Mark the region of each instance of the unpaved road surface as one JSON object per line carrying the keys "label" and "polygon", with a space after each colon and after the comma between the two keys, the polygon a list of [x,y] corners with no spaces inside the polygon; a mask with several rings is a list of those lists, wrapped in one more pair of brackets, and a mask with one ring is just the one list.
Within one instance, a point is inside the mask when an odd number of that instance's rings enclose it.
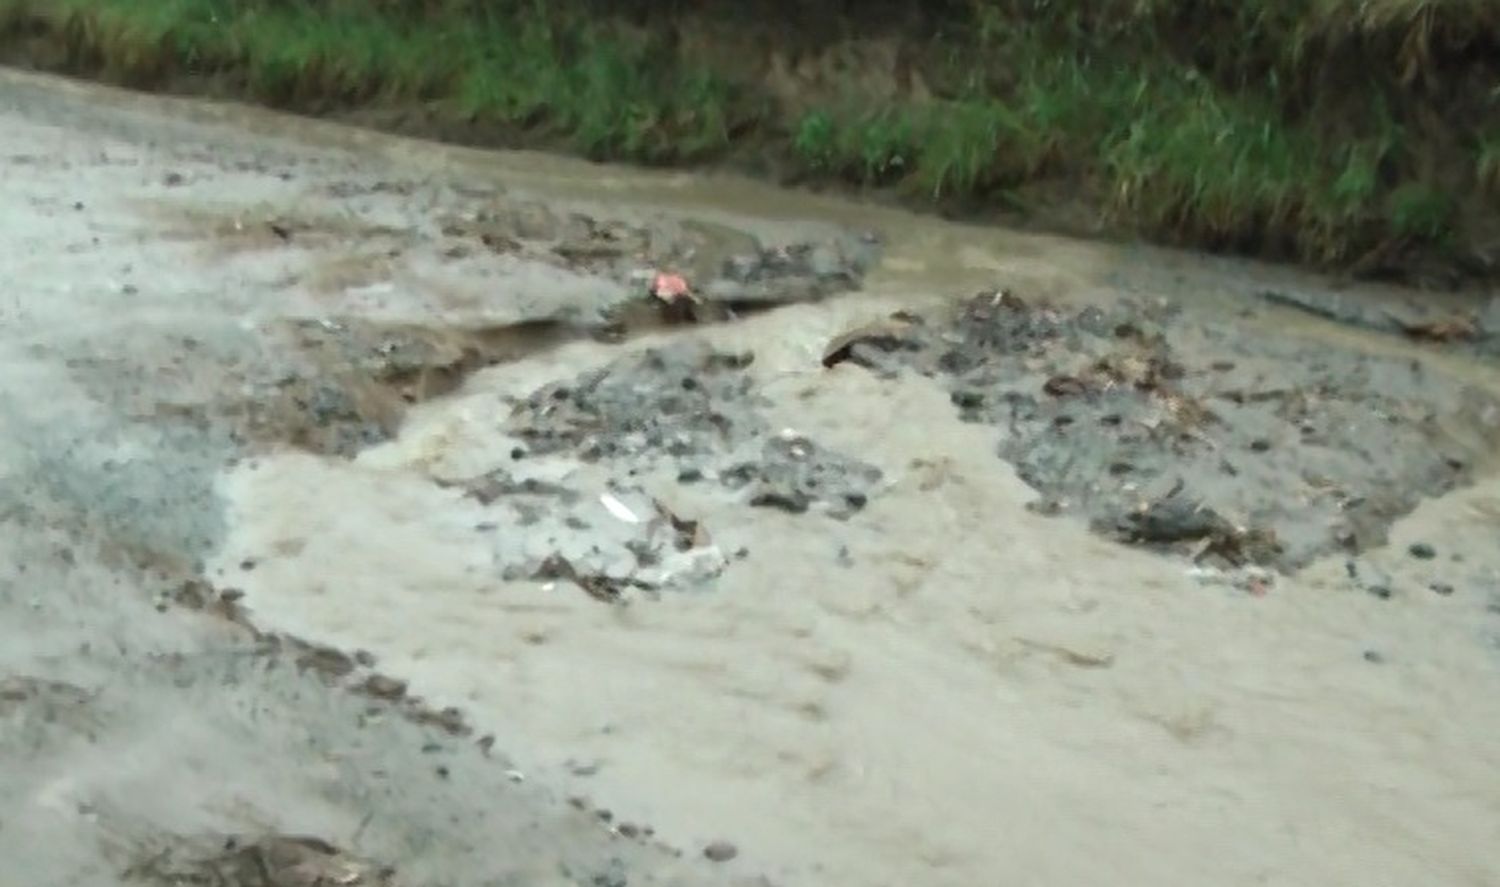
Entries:
{"label": "unpaved road surface", "polygon": [[[455,885],[1500,884],[1500,416],[1499,307],[1330,288],[1265,268],[953,226],[716,179],[645,175],[527,156],[484,156],[229,108],[149,99],[8,73],[0,78],[0,745],[0,859],[33,884]],[[1383,332],[1289,310],[1358,296],[1413,320]],[[642,294],[656,269],[683,273],[703,302],[668,308]]]}

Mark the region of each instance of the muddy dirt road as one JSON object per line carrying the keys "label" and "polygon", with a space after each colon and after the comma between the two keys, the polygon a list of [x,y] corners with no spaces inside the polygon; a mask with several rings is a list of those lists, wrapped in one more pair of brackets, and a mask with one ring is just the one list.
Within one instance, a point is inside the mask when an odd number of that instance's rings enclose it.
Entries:
{"label": "muddy dirt road", "polygon": [[[0,521],[0,857],[35,884],[471,885],[1490,884],[1500,882],[1500,419],[1500,306],[1331,287],[1289,272],[1178,255],[973,229],[711,178],[639,174],[552,159],[450,150],[231,108],[136,97],[24,75],[0,74]],[[702,301],[669,308],[645,294],[655,270],[681,272]],[[1352,299],[1382,323],[1339,322]]]}

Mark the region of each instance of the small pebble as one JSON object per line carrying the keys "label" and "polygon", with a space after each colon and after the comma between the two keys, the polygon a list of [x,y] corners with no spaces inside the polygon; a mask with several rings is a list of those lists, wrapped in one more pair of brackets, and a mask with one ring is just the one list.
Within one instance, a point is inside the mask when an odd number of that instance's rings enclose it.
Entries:
{"label": "small pebble", "polygon": [[716,841],[707,845],[703,851],[704,857],[711,861],[720,863],[730,861],[738,856],[738,848],[733,844],[726,841]]}
{"label": "small pebble", "polygon": [[1385,662],[1385,657],[1381,653],[1375,650],[1365,650],[1362,657],[1368,662],[1375,664],[1379,664]]}
{"label": "small pebble", "polygon": [[407,684],[402,680],[379,674],[369,675],[362,687],[366,693],[377,698],[393,701],[402,698],[407,690]]}
{"label": "small pebble", "polygon": [[1430,560],[1436,557],[1436,550],[1432,545],[1419,542],[1411,545],[1408,550],[1413,557],[1423,560]]}
{"label": "small pebble", "polygon": [[1442,582],[1435,582],[1430,584],[1429,589],[1442,596],[1451,596],[1454,592],[1454,587],[1450,584]]}

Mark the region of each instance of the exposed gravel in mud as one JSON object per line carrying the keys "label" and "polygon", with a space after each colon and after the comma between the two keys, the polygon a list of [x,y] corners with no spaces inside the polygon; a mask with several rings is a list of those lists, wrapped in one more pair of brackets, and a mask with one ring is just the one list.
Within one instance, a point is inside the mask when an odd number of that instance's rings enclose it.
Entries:
{"label": "exposed gravel in mud", "polygon": [[1182,550],[1223,565],[1254,564],[1292,571],[1332,552],[1356,553],[1385,544],[1389,527],[1419,503],[1470,482],[1472,461],[1490,456],[1485,443],[1500,439],[1500,403],[1472,388],[1456,388],[1418,363],[1286,339],[1246,335],[1228,322],[1208,320],[1167,302],[1072,309],[1030,303],[999,291],[974,297],[951,319],[900,318],[835,345],[832,360],[856,358],[881,369],[909,366],[944,379],[963,420],[997,425],[1003,433],[998,451],[1043,498],[1037,509],[1080,516],[1100,531],[1128,543]]}
{"label": "exposed gravel in mud", "polygon": [[[675,478],[677,485],[712,486],[748,507],[774,508],[797,515],[811,511],[842,520],[862,509],[883,477],[879,468],[826,448],[791,430],[774,430],[759,411],[767,403],[747,371],[754,358],[748,353],[727,353],[699,343],[648,349],[573,378],[548,384],[516,403],[503,428],[521,443],[511,451],[512,468],[499,467],[464,485],[469,495],[486,505],[500,501],[508,513],[504,521],[486,523],[485,530],[496,530],[503,577],[568,581],[603,601],[622,601],[628,591],[656,591],[668,587],[697,587],[719,576],[736,555],[716,545],[711,530],[646,492],[636,478],[660,469]],[[597,496],[536,477],[519,480],[512,474],[536,458],[560,456],[603,468],[614,478]]]}
{"label": "exposed gravel in mud", "polygon": [[631,474],[662,459],[671,460],[680,483],[716,482],[731,490],[742,491],[749,505],[801,513],[815,508],[837,517],[847,517],[864,507],[882,472],[852,457],[827,450],[792,431],[772,429],[755,408],[767,403],[745,371],[753,359],[750,353],[728,354],[691,344],[665,349],[652,349],[639,356],[623,359],[573,380],[546,386],[517,405],[509,426],[534,451],[548,455],[566,449],[585,461],[611,460]]}

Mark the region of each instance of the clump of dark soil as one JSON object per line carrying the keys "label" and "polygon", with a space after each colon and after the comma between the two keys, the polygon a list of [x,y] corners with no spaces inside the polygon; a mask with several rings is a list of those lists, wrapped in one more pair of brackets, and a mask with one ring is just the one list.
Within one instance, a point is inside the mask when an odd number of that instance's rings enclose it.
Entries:
{"label": "clump of dark soil", "polygon": [[741,310],[800,301],[811,301],[857,288],[879,249],[873,238],[838,237],[810,242],[773,244],[744,232],[711,225],[657,218],[648,223],[595,217],[577,212],[560,212],[538,201],[507,199],[467,214],[450,216],[440,227],[443,235],[453,242],[448,251],[456,256],[482,251],[556,266],[574,272],[611,279],[641,289],[649,274],[661,270],[682,274],[706,302]]}
{"label": "clump of dark soil", "polygon": [[748,491],[749,503],[802,514],[818,505],[835,517],[846,517],[862,508],[882,475],[878,468],[830,450],[794,433],[775,434],[759,411],[764,403],[748,370],[754,355],[726,353],[690,343],[633,355],[573,379],[546,386],[515,405],[509,427],[536,455],[570,451],[586,461],[609,461],[636,468],[669,462],[683,484],[716,479],[728,489]]}
{"label": "clump of dark soil", "polygon": [[237,436],[242,442],[287,444],[318,453],[347,456],[394,436],[409,406],[449,394],[476,370],[533,354],[577,337],[576,333],[559,324],[544,321],[477,329],[450,329],[412,325],[392,326],[353,320],[293,323],[285,329],[287,344],[283,370],[274,376],[261,376],[249,384],[249,394],[214,407],[228,413]]}
{"label": "clump of dark soil", "polygon": [[124,882],[166,885],[202,884],[217,887],[330,887],[334,885],[366,885],[370,887],[395,887],[395,870],[362,859],[317,838],[273,835],[261,837],[230,837],[173,841],[148,858],[133,865],[122,874]]}
{"label": "clump of dark soil", "polygon": [[536,391],[515,406],[509,425],[534,453],[547,454],[569,449],[588,461],[626,456],[634,458],[656,454],[679,457],[709,452],[744,439],[760,430],[753,410],[761,402],[745,369],[754,360],[751,354],[729,354],[701,347],[686,346],[651,350]]}
{"label": "clump of dark soil", "polygon": [[806,512],[814,503],[823,502],[832,517],[846,518],[862,509],[868,501],[869,491],[882,479],[880,470],[858,460],[822,448],[807,438],[793,434],[784,434],[767,439],[758,458],[730,466],[722,474],[724,483],[732,489],[749,489],[751,506],[776,508],[794,514]]}
{"label": "clump of dark soil", "polygon": [[1028,304],[1004,293],[976,296],[945,324],[905,324],[904,332],[850,345],[845,357],[888,372],[908,365],[947,380],[954,404],[966,421],[994,424],[1003,430],[998,451],[1043,498],[1035,507],[1047,513],[1074,513],[1126,543],[1181,550],[1230,564],[1252,563],[1291,571],[1330,551],[1358,552],[1384,543],[1391,524],[1425,497],[1438,496],[1468,481],[1471,451],[1454,427],[1475,427],[1494,415],[1490,399],[1412,363],[1284,336],[1269,338],[1194,317],[1168,303],[1077,309]]}

